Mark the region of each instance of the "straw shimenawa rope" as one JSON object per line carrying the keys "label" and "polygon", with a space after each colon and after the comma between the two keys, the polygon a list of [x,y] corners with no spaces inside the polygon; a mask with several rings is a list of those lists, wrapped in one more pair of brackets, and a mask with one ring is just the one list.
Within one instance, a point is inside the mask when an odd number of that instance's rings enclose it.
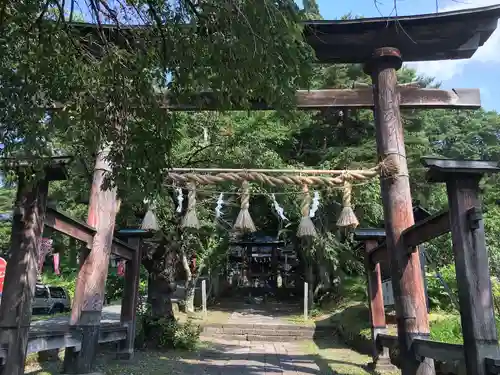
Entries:
{"label": "straw shimenawa rope", "polygon": [[352,185],[350,181],[350,177],[347,172],[344,176],[344,186],[342,204],[342,210],[337,222],[337,227],[350,228],[355,228],[360,224],[353,210],[351,205],[352,191]]}
{"label": "straw shimenawa rope", "polygon": [[[264,183],[272,186],[285,185],[306,185],[310,186],[317,185],[328,187],[329,186],[336,186],[344,184],[343,176],[346,171],[329,171],[329,176],[309,175],[310,176],[288,175],[275,176],[260,172],[252,171],[242,171],[240,172],[224,172],[211,174],[207,174],[190,172],[186,173],[172,172],[168,172],[168,179],[178,183],[196,182],[198,184],[215,184],[227,181],[238,182],[251,181]],[[371,169],[361,170],[353,170],[347,171],[351,177],[352,181],[363,182],[380,175],[387,177],[395,176],[398,172],[398,164],[391,158],[387,158]]]}
{"label": "straw shimenawa rope", "polygon": [[196,211],[196,185],[192,181],[187,183],[188,194],[188,198],[186,214],[184,216],[181,225],[184,228],[192,228],[199,229],[200,226]]}
{"label": "straw shimenawa rope", "polygon": [[249,182],[245,180],[242,184],[241,203],[241,208],[237,218],[234,225],[234,229],[244,233],[251,232],[255,232],[256,228],[252,219],[249,212],[250,196],[250,189]]}
{"label": "straw shimenawa rope", "polygon": [[312,200],[310,195],[309,190],[307,185],[303,185],[303,198],[301,208],[302,217],[298,227],[297,234],[298,237],[316,237],[317,233],[313,222],[309,215],[311,202]]}

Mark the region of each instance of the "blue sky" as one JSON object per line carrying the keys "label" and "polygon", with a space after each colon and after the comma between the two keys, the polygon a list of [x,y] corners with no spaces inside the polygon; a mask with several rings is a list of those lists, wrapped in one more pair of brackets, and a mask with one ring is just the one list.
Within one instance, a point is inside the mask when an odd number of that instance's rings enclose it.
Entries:
{"label": "blue sky", "polygon": [[[474,56],[469,60],[429,62],[407,64],[420,72],[432,76],[442,83],[442,88],[479,88],[481,92],[481,97],[483,108],[500,112],[500,24],[499,27],[486,44],[478,50]],[[369,17],[376,17],[394,15],[394,0],[353,0],[349,1],[327,0],[317,0],[323,19],[335,19],[349,13],[360,16]],[[409,15],[436,12],[436,0],[396,0],[398,15]],[[500,0],[438,0],[438,11],[445,11],[500,4]]]}
{"label": "blue sky", "polygon": [[[440,61],[406,64],[416,69],[420,73],[430,76],[435,77],[437,81],[442,83],[442,88],[480,88],[482,105],[487,110],[495,110],[500,112],[500,26],[484,46],[480,48],[472,58],[468,60]],[[397,15],[409,15],[430,13],[500,4],[500,0],[339,0],[317,0],[323,19],[336,19],[349,13],[355,16],[376,17],[396,15],[394,8],[395,1],[397,8]],[[297,4],[302,5],[302,0],[295,0]],[[86,0],[80,0],[83,6]],[[84,13],[88,13],[83,9],[79,8]]]}

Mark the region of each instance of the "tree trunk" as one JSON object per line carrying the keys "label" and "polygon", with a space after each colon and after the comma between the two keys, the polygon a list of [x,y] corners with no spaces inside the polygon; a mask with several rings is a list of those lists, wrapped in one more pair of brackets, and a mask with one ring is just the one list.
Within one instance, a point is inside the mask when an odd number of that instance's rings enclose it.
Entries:
{"label": "tree trunk", "polygon": [[185,272],[186,277],[185,288],[185,313],[194,313],[194,306],[195,288],[195,284],[186,254],[184,250],[181,253],[181,260],[183,268]]}
{"label": "tree trunk", "polygon": [[175,283],[174,285],[160,275],[150,274],[148,280],[148,299],[151,306],[151,316],[154,320],[164,318],[170,320],[174,320],[175,318],[172,306],[172,296],[175,291]]}

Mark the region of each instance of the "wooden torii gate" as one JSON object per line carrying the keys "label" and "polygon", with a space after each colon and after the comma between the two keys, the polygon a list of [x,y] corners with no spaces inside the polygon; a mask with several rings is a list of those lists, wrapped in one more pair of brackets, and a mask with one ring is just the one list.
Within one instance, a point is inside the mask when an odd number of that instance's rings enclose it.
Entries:
{"label": "wooden torii gate", "polygon": [[[383,179],[381,183],[385,222],[387,253],[390,260],[397,314],[399,345],[403,375],[435,374],[432,358],[416,359],[411,347],[415,340],[428,338],[429,329],[418,253],[407,252],[401,240],[401,233],[413,224],[412,208],[400,108],[480,108],[479,90],[455,90],[422,89],[398,85],[396,73],[404,61],[417,61],[468,58],[485,42],[496,28],[500,12],[500,5],[463,11],[418,16],[334,21],[310,21],[304,23],[304,37],[313,48],[320,63],[364,63],[365,71],[372,77],[373,87],[349,90],[322,90],[297,93],[297,107],[301,109],[344,108],[373,108],[375,114],[377,150],[380,160],[391,159],[399,166],[399,174],[391,180]],[[94,175],[88,220],[96,229],[95,239],[80,273],[72,315],[72,324],[83,332],[83,342],[79,364],[66,364],[74,373],[87,373],[93,364],[101,314],[105,275],[108,266],[110,241],[118,205],[114,191],[103,191],[100,184],[106,171],[111,168],[103,150],[98,155]],[[206,94],[194,97],[189,103],[182,103],[168,96],[163,99],[166,108],[190,111],[194,110],[223,109]],[[134,27],[108,25],[106,32],[117,45],[135,45],[124,42],[128,35],[134,36]],[[8,331],[18,336],[17,344],[7,349],[10,353],[26,352],[27,327],[4,327],[0,331]],[[92,24],[72,24],[73,30],[86,38],[86,42],[92,44],[92,35],[98,40],[99,28]],[[26,191],[25,199],[39,207],[44,205],[46,189],[40,185],[40,199],[34,199],[34,190]],[[9,375],[22,375],[24,364],[19,362],[24,356],[9,356],[8,360],[17,361]],[[269,109],[261,100],[255,100],[253,109]],[[17,277],[27,269],[9,262],[11,269],[19,267]],[[22,215],[35,215],[36,219],[42,210],[26,211]],[[36,253],[39,245],[37,241],[29,246],[29,251]],[[40,238],[41,219],[37,219],[36,237]],[[20,239],[13,237],[14,252],[20,245]],[[25,287],[34,287],[35,280],[28,279]],[[56,110],[62,105],[54,103],[49,106]],[[30,308],[31,301],[24,301],[26,309]],[[139,32],[143,32],[150,26],[142,26]]]}
{"label": "wooden torii gate", "polygon": [[[409,344],[409,349],[415,359],[422,363],[428,358],[444,362],[458,362],[460,366],[464,366],[468,375],[498,374],[500,370],[500,356],[491,287],[483,219],[479,194],[479,182],[483,175],[489,173],[500,173],[500,168],[497,162],[483,161],[462,161],[443,159],[424,158],[423,163],[429,170],[427,179],[431,182],[446,182],[449,208],[419,221],[402,232],[400,238],[402,256],[418,255],[417,246],[451,231],[455,261],[462,331],[465,345],[450,344],[432,341],[425,337],[414,337]],[[393,265],[385,235],[379,230],[363,229],[355,233],[357,239],[364,242],[365,250],[365,264],[368,281],[368,291],[373,344],[373,362],[382,368],[390,364],[388,348],[401,346],[401,341],[387,334],[381,277],[381,263]],[[395,296],[396,308],[402,301]],[[405,357],[398,359],[402,366]]]}

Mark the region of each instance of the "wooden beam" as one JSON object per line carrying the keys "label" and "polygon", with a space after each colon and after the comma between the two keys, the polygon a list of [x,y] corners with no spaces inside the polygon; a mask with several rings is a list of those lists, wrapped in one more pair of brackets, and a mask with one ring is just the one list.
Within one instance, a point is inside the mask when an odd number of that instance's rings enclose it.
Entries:
{"label": "wooden beam", "polygon": [[449,212],[448,210],[444,210],[416,223],[402,232],[403,241],[409,252],[416,251],[416,247],[422,244],[440,236],[450,231],[450,225]]}
{"label": "wooden beam", "polygon": [[[50,206],[47,210],[45,225],[46,225],[61,233],[81,241],[87,243],[88,247],[91,247],[96,230],[90,226],[80,221],[73,218],[66,214]],[[111,253],[124,259],[129,260],[133,258],[135,251],[135,249],[123,241],[113,237],[111,248]]]}
{"label": "wooden beam", "polygon": [[86,243],[90,246],[92,245],[93,237],[95,233],[95,229],[80,221],[72,218],[68,215],[52,207],[48,207],[45,221],[45,225],[55,230],[72,238],[74,238]]}
{"label": "wooden beam", "polygon": [[113,238],[112,243],[111,249],[111,253],[120,257],[126,260],[130,260],[134,258],[134,253],[137,251],[132,247],[128,245],[128,244],[116,238]]}
{"label": "wooden beam", "polygon": [[464,362],[464,350],[463,345],[456,344],[452,344],[428,340],[421,339],[415,338],[412,343],[412,349],[416,356],[419,357],[432,358],[444,362],[452,362],[457,361]]}
{"label": "wooden beam", "polygon": [[[407,254],[416,251],[416,247],[428,241],[438,237],[450,231],[450,222],[448,210],[444,210],[412,225],[402,232],[402,241],[406,248]],[[385,241],[379,245],[367,251],[367,255],[371,257],[371,261],[375,263],[384,262],[388,260],[387,255],[387,247]]]}
{"label": "wooden beam", "polygon": [[368,255],[373,263],[377,264],[382,262],[386,262],[389,261],[388,255],[387,252],[387,247],[385,242],[383,242],[376,247],[372,249]]}
{"label": "wooden beam", "polygon": [[[426,88],[419,88],[408,86],[398,86],[397,91],[400,95],[400,107],[404,109],[427,109],[448,108],[477,109],[481,107],[480,94],[479,89],[458,89],[446,90]],[[297,109],[308,110],[318,110],[332,108],[344,109],[342,108],[370,109],[374,108],[373,92],[371,88],[307,90],[298,90],[296,94],[296,103]],[[250,109],[238,106],[224,105],[216,100],[215,96],[209,92],[203,92],[182,101],[166,96],[160,99],[164,108],[179,111],[224,110],[243,110]],[[251,110],[271,110],[272,108],[261,100],[254,100],[250,105]],[[60,110],[69,104],[55,103],[51,105],[47,105],[47,109]]]}
{"label": "wooden beam", "polygon": [[392,348],[396,348],[398,345],[398,337],[393,335],[385,334],[379,334],[377,337],[377,345],[387,348],[391,349]]}

